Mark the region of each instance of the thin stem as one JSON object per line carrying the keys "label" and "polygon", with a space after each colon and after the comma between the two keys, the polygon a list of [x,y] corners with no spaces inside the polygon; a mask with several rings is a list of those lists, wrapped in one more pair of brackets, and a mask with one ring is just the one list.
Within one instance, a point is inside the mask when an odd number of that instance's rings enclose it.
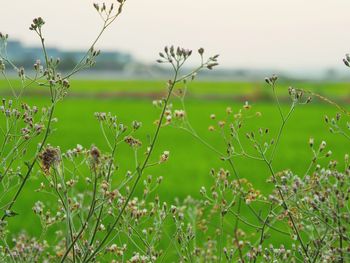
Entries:
{"label": "thin stem", "polygon": [[73,249],[74,251],[74,246],[75,244],[83,233],[89,222],[94,213],[96,204],[97,184],[98,177],[96,171],[96,167],[93,167],[94,180],[93,187],[93,195],[92,197],[90,206],[87,217],[85,221],[82,225],[80,230],[76,236],[66,250],[60,262],[64,262],[70,251],[71,250]]}
{"label": "thin stem", "polygon": [[338,226],[339,240],[339,244],[340,256],[339,263],[343,263],[344,262],[343,247],[343,239],[341,219],[341,213],[339,203],[337,199],[337,206],[336,204],[337,210],[337,222]]}
{"label": "thin stem", "polygon": [[[238,253],[239,251],[239,256],[242,263],[244,262],[242,250],[239,243],[238,236],[238,229],[239,221],[237,217],[234,229],[235,243],[237,247]],[[241,208],[241,198],[239,198],[237,209],[237,214],[240,214]]]}
{"label": "thin stem", "polygon": [[169,88],[167,96],[165,100],[158,124],[152,141],[150,145],[149,150],[145,159],[141,167],[137,167],[137,177],[125,202],[116,219],[113,223],[110,229],[102,240],[99,244],[98,246],[88,259],[83,262],[89,262],[99,251],[104,244],[108,239],[116,225],[117,225],[129,202],[135,191],[136,187],[138,184],[143,172],[147,165],[150,157],[154,149],[156,141],[157,141],[161,126],[164,119],[165,113],[171,96],[173,88],[174,88],[177,81],[178,74],[178,70],[176,70],[175,73],[174,78]]}
{"label": "thin stem", "polygon": [[269,162],[270,162],[271,164],[274,159],[277,147],[279,144],[281,137],[282,134],[287,121],[288,121],[293,112],[295,108],[295,104],[293,103],[286,117],[283,117],[282,115],[282,123],[279,130],[276,141],[274,145],[270,160]]}
{"label": "thin stem", "polygon": [[[29,166],[26,174],[19,188],[6,209],[11,211],[11,210],[17,199],[21,193],[26,183],[29,178],[33,168],[35,164],[39,157],[39,155],[43,148],[49,135],[52,121],[53,114],[55,106],[55,104],[53,104],[50,109],[49,111],[50,111],[48,122],[45,134],[38,151],[32,162]],[[2,216],[1,221],[3,221],[8,217],[7,213],[6,213]]]}
{"label": "thin stem", "polygon": [[280,115],[283,122],[285,120],[281,107],[278,96],[277,95],[275,88],[276,88],[275,83],[273,83],[272,86],[272,88],[275,99],[279,112]]}
{"label": "thin stem", "polygon": [[[294,218],[292,215],[286,202],[283,194],[279,186],[275,185],[282,202],[282,206],[287,213],[290,220],[295,233],[296,233],[298,240],[302,248],[308,262],[309,261],[310,263],[310,257],[309,257],[307,249],[302,239],[298,229],[295,222]],[[266,163],[273,178],[275,183],[277,183],[277,179],[272,167],[271,162],[268,161],[263,153],[262,152],[262,157],[264,158]]]}

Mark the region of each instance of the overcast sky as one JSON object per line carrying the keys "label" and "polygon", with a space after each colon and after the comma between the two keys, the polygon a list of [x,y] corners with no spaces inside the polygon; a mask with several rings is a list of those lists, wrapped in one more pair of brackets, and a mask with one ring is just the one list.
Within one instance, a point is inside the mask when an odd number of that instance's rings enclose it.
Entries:
{"label": "overcast sky", "polygon": [[[221,65],[232,67],[292,69],[320,69],[334,67],[342,67],[341,61],[345,53],[350,52],[350,0],[344,0],[155,0],[128,0],[124,12],[118,22],[114,24],[104,36],[98,46],[102,49],[117,49],[129,52],[142,61],[151,62],[157,58],[158,51],[168,44],[180,45],[192,49],[203,47],[211,53],[221,53]],[[38,43],[36,36],[27,29],[33,17],[41,16],[46,20],[45,32],[48,45],[66,48],[86,48],[99,30],[101,21],[92,6],[93,1],[87,0],[1,0],[0,32],[9,33],[12,38],[23,40],[26,44]]]}

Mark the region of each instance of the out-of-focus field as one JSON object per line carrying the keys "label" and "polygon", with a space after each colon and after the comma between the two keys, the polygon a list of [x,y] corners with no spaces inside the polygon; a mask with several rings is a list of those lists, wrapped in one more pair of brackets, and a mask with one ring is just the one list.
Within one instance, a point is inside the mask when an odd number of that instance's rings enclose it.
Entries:
{"label": "out-of-focus field", "polygon": [[[155,128],[154,121],[159,117],[159,110],[152,106],[152,98],[160,97],[164,87],[163,82],[131,81],[108,81],[74,80],[71,89],[72,94],[58,104],[55,115],[59,120],[54,126],[56,130],[49,140],[50,145],[59,145],[63,151],[80,144],[89,148],[93,143],[102,149],[108,150],[93,113],[101,111],[114,113],[127,126],[134,120],[142,121],[143,126],[136,136],[145,141]],[[241,108],[246,98],[250,99],[252,113],[258,111],[262,113],[262,117],[250,119],[244,129],[257,131],[259,127],[270,128],[271,136],[277,136],[280,120],[276,106],[270,101],[264,99],[272,95],[268,86],[262,83],[223,83],[195,82],[188,86],[190,95],[186,105],[188,116],[193,126],[202,137],[215,147],[224,151],[224,144],[217,133],[208,131],[209,126],[226,117],[226,107],[230,106],[235,113]],[[171,202],[175,197],[183,198],[188,195],[199,196],[200,186],[210,186],[212,182],[209,172],[211,168],[228,168],[216,155],[186,132],[170,127],[164,127],[161,131],[160,139],[156,146],[155,160],[163,150],[170,150],[170,158],[169,162],[148,170],[147,174],[164,177],[164,182],[159,189],[160,197]],[[341,135],[330,134],[324,120],[324,115],[334,116],[337,111],[335,107],[320,101],[298,107],[288,123],[277,152],[274,168],[276,171],[291,168],[297,173],[304,174],[313,156],[308,145],[308,137],[314,137],[316,144],[327,139],[327,148],[333,151],[332,159],[338,159],[343,166],[343,156],[349,149],[347,142]],[[39,194],[32,192],[41,179],[34,179],[27,186],[15,208],[18,213],[28,215],[24,221],[22,217],[14,217],[11,226],[17,230],[21,228],[31,229],[34,233],[38,233],[38,220],[33,216],[29,216],[32,207]],[[252,181],[256,188],[267,192],[272,186],[265,182],[269,175],[266,166],[261,162],[240,158],[235,161],[240,176]],[[297,83],[297,87],[311,90],[342,101],[346,100],[350,93],[350,84],[346,83],[321,84],[315,83]],[[120,172],[114,176],[124,176],[125,171],[134,169],[133,152],[125,145],[121,145],[117,153]],[[34,91],[28,90],[24,100],[30,104],[45,106],[50,99],[37,87]],[[287,111],[289,107],[287,99],[287,82],[278,87],[278,92],[283,98],[283,110]],[[0,83],[0,94],[7,96],[11,90],[3,79]],[[218,118],[212,121],[209,117],[214,112]],[[248,141],[243,134],[242,138],[243,144],[248,145]],[[174,99],[174,109],[181,107]],[[248,146],[251,153],[254,153],[253,147]]]}
{"label": "out-of-focus field", "polygon": [[[80,79],[71,81],[70,95],[75,96],[84,97],[123,96],[130,96],[134,97],[141,96],[155,96],[160,93],[164,93],[164,81],[122,80],[124,81],[106,80],[85,80]],[[211,82],[195,81],[189,84],[190,88],[188,94],[194,97],[208,97],[208,96],[220,98],[249,98],[257,100],[273,98],[265,82],[262,80],[258,82],[227,82],[223,81],[215,82]],[[343,100],[350,99],[350,83],[342,82],[330,83],[324,82],[310,82],[298,81],[294,82],[280,81],[277,90],[278,94],[282,95],[286,95],[287,88],[291,86],[298,89],[304,89],[322,95]],[[48,92],[44,87],[32,86],[26,91],[30,93],[41,94]],[[10,92],[9,86],[7,81],[0,78],[0,92]],[[11,80],[13,87],[20,87],[22,83],[18,80]]]}

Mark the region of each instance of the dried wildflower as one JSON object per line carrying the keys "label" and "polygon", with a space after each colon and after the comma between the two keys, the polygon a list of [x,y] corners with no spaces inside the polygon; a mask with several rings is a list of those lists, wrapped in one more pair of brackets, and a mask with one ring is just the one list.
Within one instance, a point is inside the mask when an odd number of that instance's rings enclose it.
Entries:
{"label": "dried wildflower", "polygon": [[277,75],[274,74],[270,77],[265,78],[265,82],[270,85],[272,86],[275,85],[276,82],[278,78]]}
{"label": "dried wildflower", "polygon": [[219,127],[222,128],[225,126],[226,122],[222,120],[223,121],[219,121],[218,124]]}
{"label": "dried wildflower", "polygon": [[174,116],[179,119],[183,119],[185,116],[185,111],[181,110],[175,110],[174,112]]}
{"label": "dried wildflower", "polygon": [[56,165],[60,162],[60,152],[58,148],[53,148],[55,147],[48,146],[39,156],[39,160],[40,158],[42,168],[45,174],[48,175],[50,172],[50,168]]}
{"label": "dried wildflower", "polygon": [[171,115],[167,115],[166,118],[166,124],[170,124],[172,121],[172,116]]}
{"label": "dried wildflower", "polygon": [[5,34],[0,32],[0,40],[5,41],[8,39],[8,34]]}
{"label": "dried wildflower", "polygon": [[142,125],[142,123],[137,121],[133,121],[132,124],[132,126],[134,130],[138,130]]}
{"label": "dried wildflower", "polygon": [[139,142],[139,140],[132,137],[132,136],[128,136],[124,138],[124,142],[126,142],[129,146],[134,147],[140,147],[142,144],[140,140]]}
{"label": "dried wildflower", "polygon": [[207,69],[211,70],[215,67],[219,65],[219,63],[210,63],[207,65]]}
{"label": "dried wildflower", "polygon": [[332,155],[332,151],[329,150],[326,154],[325,156],[328,157]]}
{"label": "dried wildflower", "polygon": [[310,138],[309,141],[309,146],[312,148],[314,144],[314,138]]}
{"label": "dried wildflower", "polygon": [[72,179],[70,181],[69,179],[66,183],[67,187],[73,187],[76,183],[77,181]]}
{"label": "dried wildflower", "polygon": [[199,48],[198,51],[198,53],[202,56],[204,53],[204,48]]}
{"label": "dried wildflower", "polygon": [[112,244],[109,248],[106,249],[107,252],[110,252],[116,254],[118,256],[123,256],[125,251],[126,251],[126,247],[127,247],[125,243],[122,247],[118,247],[116,244]]}
{"label": "dried wildflower", "polygon": [[26,78],[25,77],[25,71],[23,67],[20,67],[18,70],[18,76],[22,79]]}
{"label": "dried wildflower", "polygon": [[44,210],[45,206],[41,201],[37,201],[32,209],[33,209],[33,212],[38,215],[42,215]]}
{"label": "dried wildflower", "polygon": [[45,21],[40,17],[36,18],[35,18],[29,29],[31,30],[35,30],[36,32],[36,30],[41,28],[45,23]]}
{"label": "dried wildflower", "polygon": [[164,151],[160,157],[160,161],[161,163],[166,162],[169,158],[170,152],[168,151]]}
{"label": "dried wildflower", "polygon": [[326,146],[326,142],[324,141],[322,141],[320,145],[319,150],[321,153],[322,149],[323,151]]}
{"label": "dried wildflower", "polygon": [[62,82],[62,86],[67,89],[70,87],[70,84],[68,79],[64,79]]}
{"label": "dried wildflower", "polygon": [[99,161],[101,154],[98,148],[94,146],[92,146],[90,150],[90,154],[93,164],[98,164],[99,162]]}
{"label": "dried wildflower", "polygon": [[251,104],[250,106],[248,101],[246,101],[243,107],[246,111],[247,110],[251,109]]}
{"label": "dried wildflower", "polygon": [[163,101],[161,100],[153,100],[152,104],[154,105],[152,106],[161,107],[163,105]]}

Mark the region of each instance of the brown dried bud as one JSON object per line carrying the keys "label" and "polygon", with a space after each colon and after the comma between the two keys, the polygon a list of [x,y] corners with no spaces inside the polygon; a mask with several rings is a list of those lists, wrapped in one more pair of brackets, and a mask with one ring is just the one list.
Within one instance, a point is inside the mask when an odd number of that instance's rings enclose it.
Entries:
{"label": "brown dried bud", "polygon": [[40,161],[41,159],[41,165],[44,172],[48,175],[51,167],[59,163],[61,159],[60,158],[60,152],[58,148],[54,148],[54,147],[48,146],[39,156]]}
{"label": "brown dried bud", "polygon": [[203,48],[199,48],[198,51],[198,53],[202,56],[204,53],[204,49]]}
{"label": "brown dried bud", "polygon": [[95,9],[99,12],[99,5],[96,3],[93,4],[93,5]]}
{"label": "brown dried bud", "polygon": [[219,65],[219,63],[218,63],[209,63],[207,66],[208,69],[210,70],[214,69],[212,68]]}
{"label": "brown dried bud", "polygon": [[97,147],[93,146],[92,146],[90,150],[90,155],[94,163],[99,163],[99,159],[101,155],[99,149]]}
{"label": "brown dried bud", "polygon": [[350,54],[346,54],[346,59],[350,64]]}
{"label": "brown dried bud", "polygon": [[124,142],[126,142],[129,146],[134,147],[140,147],[142,145],[141,141],[140,141],[136,139],[131,136],[128,136],[124,138]]}

